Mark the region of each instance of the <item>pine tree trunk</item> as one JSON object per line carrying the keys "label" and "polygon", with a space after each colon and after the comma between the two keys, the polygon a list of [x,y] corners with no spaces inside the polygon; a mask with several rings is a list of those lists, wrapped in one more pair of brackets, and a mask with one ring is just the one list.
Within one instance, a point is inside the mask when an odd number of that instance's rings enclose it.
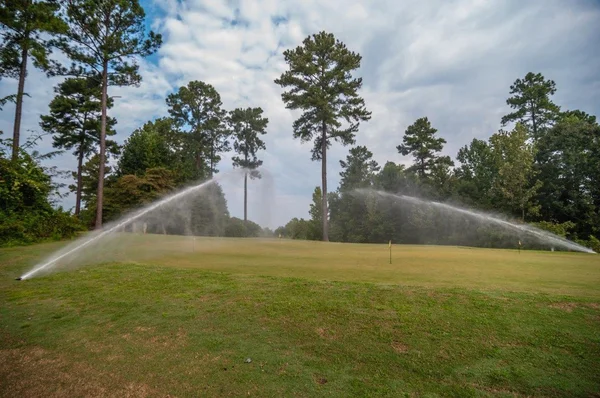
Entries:
{"label": "pine tree trunk", "polygon": [[322,210],[323,232],[323,241],[329,241],[328,234],[328,223],[327,188],[327,180],[326,157],[326,126],[323,122],[322,129],[322,149],[321,147],[322,155]]}
{"label": "pine tree trunk", "polygon": [[26,32],[21,55],[21,64],[16,102],[15,116],[13,134],[12,157],[12,161],[15,162],[18,160],[20,141],[20,131],[22,115],[22,108],[24,92],[24,86],[27,73],[28,45],[29,33]]}
{"label": "pine tree trunk", "polygon": [[77,180],[76,201],[75,216],[79,217],[81,205],[82,185],[82,176],[83,156],[84,154],[83,147],[80,147],[79,155],[78,157]]}
{"label": "pine tree trunk", "polygon": [[[247,219],[247,178],[248,174],[249,173],[245,172],[244,177],[244,220],[246,223]],[[245,167],[248,167],[248,155],[249,154],[245,153]]]}
{"label": "pine tree trunk", "polygon": [[101,107],[102,111],[101,120],[100,143],[100,159],[98,179],[96,219],[95,228],[100,230],[102,227],[103,205],[103,190],[104,184],[105,162],[105,148],[106,144],[105,142],[107,119],[107,86],[108,62],[105,60],[103,64],[102,81],[102,88]]}
{"label": "pine tree trunk", "polygon": [[247,173],[245,173],[244,176],[244,220],[246,223],[247,219]]}

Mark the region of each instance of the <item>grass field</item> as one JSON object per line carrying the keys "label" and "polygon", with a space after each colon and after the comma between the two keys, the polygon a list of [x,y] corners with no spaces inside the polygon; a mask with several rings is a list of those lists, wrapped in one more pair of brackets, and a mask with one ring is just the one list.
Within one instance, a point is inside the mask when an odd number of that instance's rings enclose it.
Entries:
{"label": "grass field", "polygon": [[61,244],[49,244],[0,250],[0,396],[14,397],[39,396],[395,396],[600,396],[600,256],[584,254],[394,245],[391,265],[387,245],[359,245],[279,240],[230,239],[196,239],[177,237],[124,235],[109,251],[91,256],[97,263],[18,282],[13,280]]}

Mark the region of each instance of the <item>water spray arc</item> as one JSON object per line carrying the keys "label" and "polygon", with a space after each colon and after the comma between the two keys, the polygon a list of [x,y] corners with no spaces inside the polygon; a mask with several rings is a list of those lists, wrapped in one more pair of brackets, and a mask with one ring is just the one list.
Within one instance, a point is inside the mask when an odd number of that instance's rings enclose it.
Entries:
{"label": "water spray arc", "polygon": [[388,192],[369,189],[358,189],[353,192],[360,194],[373,194],[390,199],[402,201],[418,205],[432,205],[439,209],[442,209],[465,215],[488,223],[492,223],[520,232],[526,233],[535,236],[541,240],[569,250],[588,253],[592,254],[596,254],[593,250],[551,233],[525,224],[517,224],[485,213],[470,210],[440,202],[426,200],[406,195],[388,193]]}
{"label": "water spray arc", "polygon": [[244,172],[244,169],[237,169],[230,172],[224,173],[200,184],[189,187],[181,191],[166,197],[161,200],[149,205],[120,221],[115,222],[113,225],[99,233],[90,235],[74,242],[46,261],[37,265],[27,273],[16,279],[21,280],[28,279],[41,272],[49,269],[56,265],[58,261],[81,250],[91,244],[129,224],[147,214],[165,205],[183,198],[197,191],[199,191],[211,184],[216,182],[226,176],[233,174],[239,174]]}

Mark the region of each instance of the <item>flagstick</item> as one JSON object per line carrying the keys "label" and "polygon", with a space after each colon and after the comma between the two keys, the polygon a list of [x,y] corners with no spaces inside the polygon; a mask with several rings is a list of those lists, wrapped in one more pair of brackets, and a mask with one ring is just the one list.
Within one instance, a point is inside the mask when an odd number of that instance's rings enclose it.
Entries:
{"label": "flagstick", "polygon": [[389,264],[392,264],[392,252],[391,239],[389,242],[389,251],[390,253]]}

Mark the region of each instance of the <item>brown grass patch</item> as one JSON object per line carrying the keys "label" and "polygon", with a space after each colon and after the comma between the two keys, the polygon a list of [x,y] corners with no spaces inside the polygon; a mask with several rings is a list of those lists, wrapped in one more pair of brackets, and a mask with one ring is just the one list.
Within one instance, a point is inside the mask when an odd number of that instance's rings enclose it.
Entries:
{"label": "brown grass patch", "polygon": [[576,303],[568,302],[564,302],[560,303],[554,303],[548,306],[551,308],[559,309],[570,313],[571,311],[572,313],[573,309],[577,308],[577,304]]}
{"label": "brown grass patch", "polygon": [[87,363],[70,361],[58,354],[38,347],[28,348],[10,349],[0,350],[0,396],[15,397],[71,397],[75,396],[96,397],[144,397],[160,395],[156,391],[144,384],[130,382],[123,379],[118,375],[99,372]]}
{"label": "brown grass patch", "polygon": [[391,344],[392,348],[398,353],[407,353],[408,351],[408,346],[402,343],[397,341],[393,341]]}

